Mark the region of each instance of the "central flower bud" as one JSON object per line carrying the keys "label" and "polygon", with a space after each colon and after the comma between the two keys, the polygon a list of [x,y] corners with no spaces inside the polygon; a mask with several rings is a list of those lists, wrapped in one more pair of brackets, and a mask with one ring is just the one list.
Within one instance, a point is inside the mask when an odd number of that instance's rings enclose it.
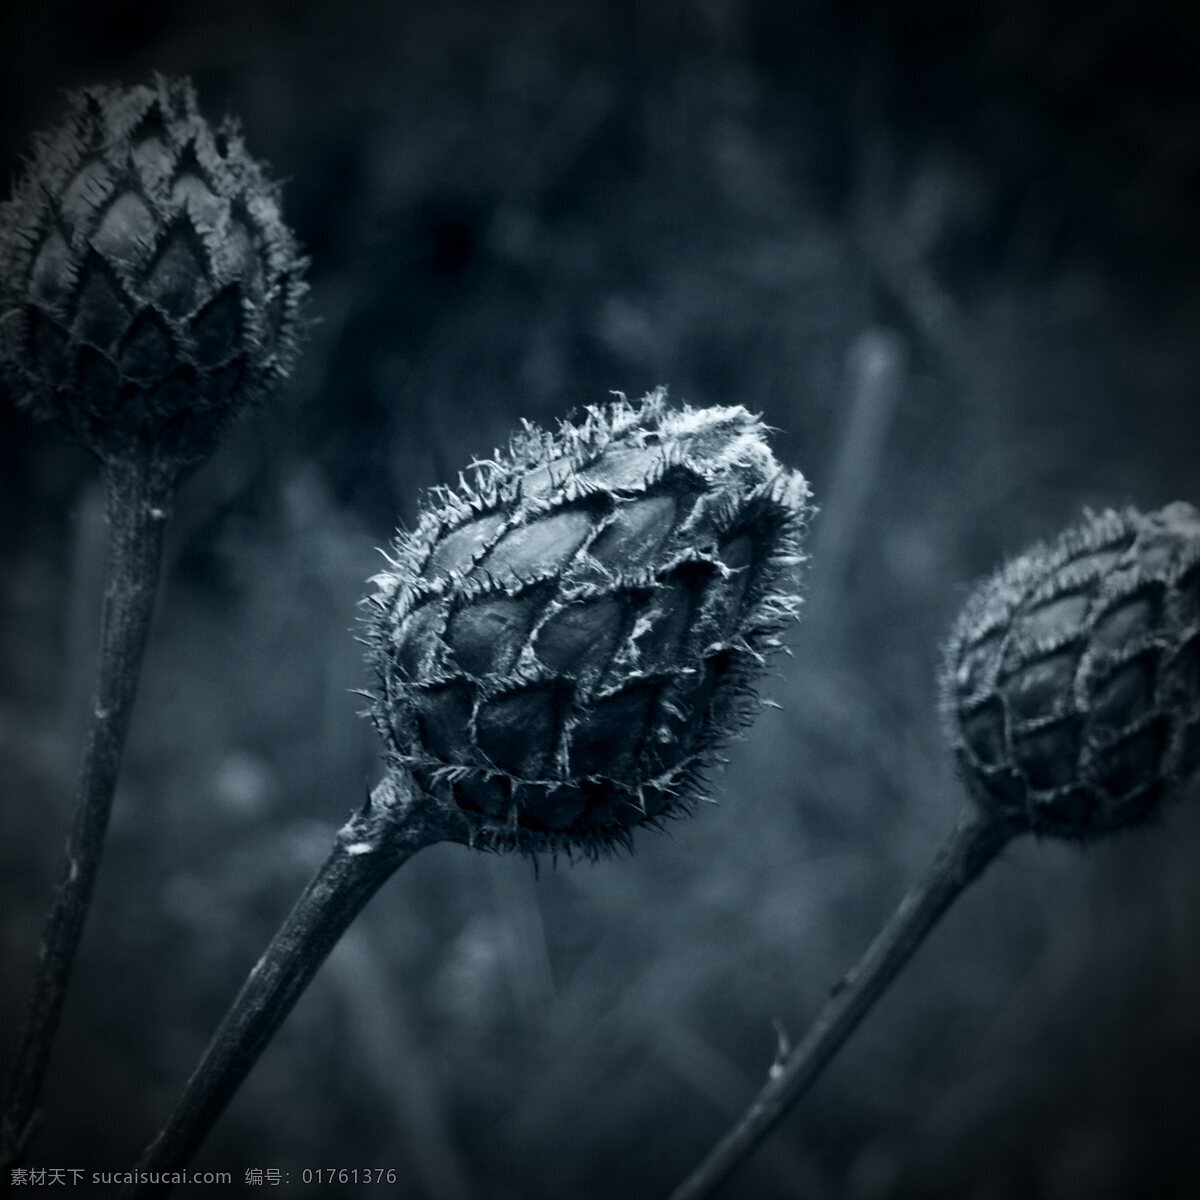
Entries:
{"label": "central flower bud", "polygon": [[413,532],[401,538],[371,600],[370,639],[379,685],[372,711],[395,766],[411,771],[422,789],[467,815],[473,841],[498,848],[578,847],[593,852],[627,839],[631,828],[686,811],[703,792],[702,776],[716,749],[754,710],[752,683],[798,608],[797,571],[809,488],[800,473],[780,468],[766,444],[764,426],[742,408],[671,409],[657,392],[638,404],[616,402],[553,434],[529,428],[496,460],[474,464],[475,482],[436,492]]}

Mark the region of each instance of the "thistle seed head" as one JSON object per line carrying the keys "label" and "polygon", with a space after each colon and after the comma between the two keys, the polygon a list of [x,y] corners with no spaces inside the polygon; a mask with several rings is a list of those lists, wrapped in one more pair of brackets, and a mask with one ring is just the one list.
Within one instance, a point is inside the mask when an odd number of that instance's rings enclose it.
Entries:
{"label": "thistle seed head", "polygon": [[148,452],[183,464],[206,456],[224,422],[288,370],[295,356],[305,263],[279,213],[278,189],[245,150],[238,126],[228,119],[214,129],[201,117],[190,82],[157,76],[147,85],[130,88],[98,86],[72,93],[65,122],[36,139],[32,156],[0,216],[0,354],[21,398],[38,415],[62,420],[74,437],[105,458]]}
{"label": "thistle seed head", "polygon": [[486,848],[559,848],[593,854],[628,841],[631,829],[686,812],[704,792],[703,776],[719,745],[758,708],[751,686],[799,608],[797,573],[809,492],[801,473],[781,468],[768,448],[763,424],[741,407],[702,409],[669,407],[661,390],[634,404],[624,400],[588,410],[553,433],[527,426],[504,453],[472,465],[473,479],[453,491],[436,488],[413,531],[400,537],[368,603],[371,657],[378,680],[371,711],[394,767],[410,770],[426,793],[465,818],[469,841]]}
{"label": "thistle seed head", "polygon": [[962,773],[979,805],[1019,827],[1079,840],[1147,819],[1178,792],[1200,764],[1200,513],[1188,504],[1176,503],[1150,515],[1128,510],[1091,515],[1049,544],[1032,548],[978,587],[967,602],[946,647],[942,678],[943,710],[948,737]]}

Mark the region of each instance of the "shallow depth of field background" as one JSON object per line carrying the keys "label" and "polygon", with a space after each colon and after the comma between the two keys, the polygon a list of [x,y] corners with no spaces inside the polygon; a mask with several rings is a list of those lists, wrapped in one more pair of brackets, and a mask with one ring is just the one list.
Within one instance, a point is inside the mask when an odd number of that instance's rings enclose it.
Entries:
{"label": "shallow depth of field background", "polygon": [[[603,1200],[662,1196],[750,1099],[776,1054],[775,1019],[795,1038],[948,831],[961,801],[934,718],[936,648],[972,578],[1091,507],[1200,499],[1197,411],[1200,377],[1200,22],[1185,3],[784,4],[761,0],[258,3],[59,3],[6,7],[0,39],[0,165],[6,188],[31,131],[55,122],[62,87],[164,71],[192,73],[208,114],[239,113],[251,148],[286,179],[285,211],[312,257],[311,338],[296,374],[271,404],[238,427],[182,493],[105,869],[45,1099],[49,1112],[31,1165],[126,1169],[162,1117],[233,992],[345,817],[377,777],[376,740],[351,690],[369,684],[355,637],[356,604],[396,523],[413,519],[418,493],[504,440],[519,418],[551,422],[577,406],[667,383],[678,400],[749,406],[776,428],[778,454],[810,477],[818,500],[805,619],[767,693],[780,702],[733,751],[716,806],[638,843],[634,858],[553,868],[446,846],[424,852],[387,886],[324,968],[197,1161],[202,1168],[290,1170],[323,1167],[397,1167],[413,1200]],[[1195,794],[1158,827],[1087,849],[1020,843],[961,903],[822,1081],[729,1188],[729,1197],[861,1200],[1180,1200],[1200,1194],[1200,804]],[[8,1057],[55,861],[87,705],[102,569],[102,501],[93,464],[0,399],[0,1065]]]}

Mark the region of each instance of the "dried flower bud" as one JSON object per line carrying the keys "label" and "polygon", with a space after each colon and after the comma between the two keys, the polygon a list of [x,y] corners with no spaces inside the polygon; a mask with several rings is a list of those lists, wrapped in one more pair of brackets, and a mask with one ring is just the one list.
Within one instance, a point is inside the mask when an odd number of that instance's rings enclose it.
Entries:
{"label": "dried flower bud", "polygon": [[372,711],[395,766],[411,770],[426,792],[465,815],[472,842],[495,848],[579,847],[589,854],[628,840],[631,828],[686,811],[703,792],[702,774],[719,742],[752,713],[751,683],[799,606],[796,578],[809,489],[801,474],[781,468],[766,445],[764,426],[742,408],[672,409],[659,391],[640,401],[593,408],[554,435],[530,427],[493,461],[473,464],[475,480],[453,492],[439,488],[413,532],[402,537],[371,601],[370,642],[379,685]]}
{"label": "dried flower bud", "polygon": [[1,352],[21,397],[37,414],[62,420],[76,438],[105,458],[149,447],[170,462],[204,458],[224,421],[288,369],[294,357],[304,263],[279,213],[277,189],[245,150],[238,127],[228,120],[214,130],[199,114],[190,82],[157,77],[147,87],[91,87],[72,94],[66,122],[36,140],[32,159],[0,216],[0,280],[4,303]]}
{"label": "dried flower bud", "polygon": [[1034,548],[999,571],[971,595],[946,648],[942,697],[948,734],[961,769],[980,805],[1032,831],[1081,838],[1143,820],[1173,796],[1200,765],[1200,512],[1178,502],[1147,516],[1133,510],[1091,516],[1047,545]]}

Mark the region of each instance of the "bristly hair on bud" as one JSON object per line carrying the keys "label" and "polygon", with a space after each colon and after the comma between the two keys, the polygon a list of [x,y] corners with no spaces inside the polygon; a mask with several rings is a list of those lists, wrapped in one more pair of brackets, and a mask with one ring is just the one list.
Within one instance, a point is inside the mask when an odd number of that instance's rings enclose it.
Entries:
{"label": "bristly hair on bud", "polygon": [[1181,791],[1200,765],[1200,511],[1177,502],[1149,515],[1130,509],[1093,514],[1049,543],[1027,551],[977,588],[966,603],[945,649],[941,692],[946,731],[960,769],[979,805],[1018,828],[1080,840],[1149,819]]}
{"label": "bristly hair on bud", "polygon": [[753,685],[799,607],[798,572],[810,491],[803,476],[776,463],[761,421],[740,407],[672,407],[661,388],[641,400],[590,407],[552,433],[527,425],[506,450],[475,464],[457,489],[433,489],[413,531],[400,535],[367,601],[370,656],[378,682],[370,710],[395,769],[408,771],[433,799],[462,817],[470,843],[484,849],[557,850],[593,855],[629,842],[632,829],[686,813],[705,792],[704,775],[719,747],[759,708]]}
{"label": "bristly hair on bud", "polygon": [[214,128],[200,115],[191,82],[159,76],[137,87],[94,86],[70,94],[66,121],[36,139],[33,154],[0,216],[0,355],[20,397],[35,414],[60,420],[75,438],[105,459],[150,453],[168,462],[190,463],[207,456],[223,424],[289,370],[295,358],[305,263],[280,215],[278,188],[245,149],[239,127],[229,118]]}

